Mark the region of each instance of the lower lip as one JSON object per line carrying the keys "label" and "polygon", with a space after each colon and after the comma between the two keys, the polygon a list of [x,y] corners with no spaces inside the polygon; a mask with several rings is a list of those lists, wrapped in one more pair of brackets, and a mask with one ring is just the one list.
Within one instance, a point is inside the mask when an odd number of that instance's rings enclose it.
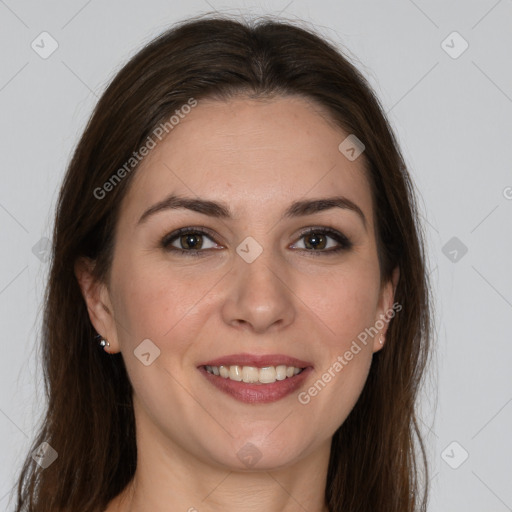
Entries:
{"label": "lower lip", "polygon": [[199,371],[207,378],[209,382],[225,393],[242,402],[249,403],[267,403],[279,400],[299,389],[307,378],[313,367],[306,367],[301,373],[286,379],[267,384],[250,384],[229,379],[214,375],[210,373],[203,367],[198,367]]}

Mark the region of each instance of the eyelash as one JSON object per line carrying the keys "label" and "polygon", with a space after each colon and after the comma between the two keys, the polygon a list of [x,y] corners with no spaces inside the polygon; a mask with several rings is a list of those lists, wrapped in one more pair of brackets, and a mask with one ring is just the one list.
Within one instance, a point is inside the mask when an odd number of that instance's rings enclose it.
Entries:
{"label": "eyelash", "polygon": [[[353,245],[351,241],[346,236],[334,229],[325,227],[312,227],[302,232],[299,237],[299,240],[306,236],[314,234],[326,235],[338,242],[339,246],[334,248],[320,250],[308,249],[298,249],[298,250],[310,253],[315,256],[326,255],[332,255],[337,254],[343,251],[347,251],[351,249]],[[197,250],[193,249],[186,250],[173,247],[170,244],[184,234],[203,235],[214,241],[211,233],[207,230],[201,228],[185,227],[164,236],[159,245],[165,250],[174,252],[174,250],[186,256],[199,257],[207,251],[215,249],[201,249]]]}

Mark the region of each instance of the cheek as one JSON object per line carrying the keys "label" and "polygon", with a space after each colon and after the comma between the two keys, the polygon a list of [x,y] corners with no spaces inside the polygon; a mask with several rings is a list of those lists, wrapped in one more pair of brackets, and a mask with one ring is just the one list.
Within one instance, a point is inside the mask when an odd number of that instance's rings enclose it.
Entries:
{"label": "cheek", "polygon": [[[196,340],[200,339],[207,319],[212,317],[217,285],[222,286],[221,274],[209,273],[201,273],[201,276],[189,269],[171,269],[170,265],[159,262],[151,263],[150,259],[144,261],[126,258],[124,262],[120,261],[116,291],[115,311],[119,326],[118,331],[122,354],[133,384],[142,394],[146,389],[148,402],[152,400],[150,389],[156,390],[156,396],[160,394],[158,389],[163,384],[157,379],[163,379],[166,388],[179,388],[168,374],[152,375],[150,379],[146,370],[152,368],[164,370],[173,375],[182,374],[184,367],[188,366],[196,348]],[[147,339],[151,340],[160,351],[157,359],[147,369],[133,355],[140,343]],[[145,376],[142,382],[139,378],[141,371]]]}
{"label": "cheek", "polygon": [[334,429],[342,423],[354,406],[365,384],[371,364],[373,351],[372,338],[367,331],[374,324],[379,295],[379,277],[374,268],[362,263],[351,266],[346,272],[338,273],[330,279],[323,282],[324,287],[314,286],[315,296],[310,296],[310,304],[315,304],[314,312],[328,328],[324,331],[330,333],[322,338],[323,355],[312,386],[305,390],[301,404],[311,399],[311,406],[318,408],[316,412],[327,419],[327,423]]}
{"label": "cheek", "polygon": [[310,295],[307,303],[322,322],[330,334],[327,339],[331,340],[331,348],[343,352],[359,334],[374,323],[379,297],[379,284],[378,277],[372,269],[353,267],[344,272],[336,275],[329,279],[324,280],[321,286],[316,286],[314,296]]}
{"label": "cheek", "polygon": [[131,261],[120,262],[116,290],[116,311],[126,328],[128,337],[137,339],[143,337],[161,339],[172,332],[184,318],[195,314],[195,306],[205,300],[207,295],[213,284],[211,277],[204,276],[200,280],[191,276],[187,277],[186,272],[175,270],[159,265],[154,265],[149,261],[136,261],[134,257]]}

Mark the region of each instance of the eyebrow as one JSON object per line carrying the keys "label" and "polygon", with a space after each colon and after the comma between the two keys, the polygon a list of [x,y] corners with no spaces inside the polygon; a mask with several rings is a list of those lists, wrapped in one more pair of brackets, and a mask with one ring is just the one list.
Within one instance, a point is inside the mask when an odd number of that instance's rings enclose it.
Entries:
{"label": "eyebrow", "polygon": [[[232,219],[233,217],[227,203],[219,202],[197,198],[191,198],[170,194],[165,198],[152,206],[143,213],[137,224],[142,224],[151,216],[159,212],[171,209],[178,209],[182,208],[197,212],[208,216],[223,219]],[[354,212],[359,216],[366,230],[367,226],[366,219],[360,207],[356,204],[347,198],[342,196],[329,197],[311,200],[302,200],[294,202],[287,208],[281,219],[305,216],[336,208],[346,209]]]}

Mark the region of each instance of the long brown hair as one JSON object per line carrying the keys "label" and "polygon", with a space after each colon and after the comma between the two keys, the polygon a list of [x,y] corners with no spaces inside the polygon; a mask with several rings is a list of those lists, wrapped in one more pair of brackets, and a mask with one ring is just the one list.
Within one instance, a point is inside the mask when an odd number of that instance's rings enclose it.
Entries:
{"label": "long brown hair", "polygon": [[192,98],[228,99],[241,93],[255,98],[298,95],[323,105],[336,125],[363,141],[365,170],[371,183],[381,276],[386,281],[397,265],[401,272],[394,299],[404,308],[389,324],[384,348],[375,354],[365,388],[351,413],[333,436],[325,496],[329,511],[388,512],[425,511],[428,493],[427,457],[414,410],[430,353],[431,321],[430,295],[423,242],[413,184],[383,109],[363,76],[333,44],[311,30],[283,21],[264,18],[250,22],[211,15],[181,22],[148,44],[118,72],[100,99],[75,150],[61,188],[54,225],[50,274],[45,296],[42,341],[45,390],[48,403],[45,418],[30,452],[46,441],[58,454],[57,460],[44,470],[28,455],[18,481],[16,512],[100,512],[127,486],[136,469],[137,453],[131,385],[120,354],[108,355],[99,347],[74,271],[74,262],[83,255],[96,261],[94,272],[98,280],[108,281],[119,209],[137,166],[99,199],[97,192],[133,155],[158,126]]}

